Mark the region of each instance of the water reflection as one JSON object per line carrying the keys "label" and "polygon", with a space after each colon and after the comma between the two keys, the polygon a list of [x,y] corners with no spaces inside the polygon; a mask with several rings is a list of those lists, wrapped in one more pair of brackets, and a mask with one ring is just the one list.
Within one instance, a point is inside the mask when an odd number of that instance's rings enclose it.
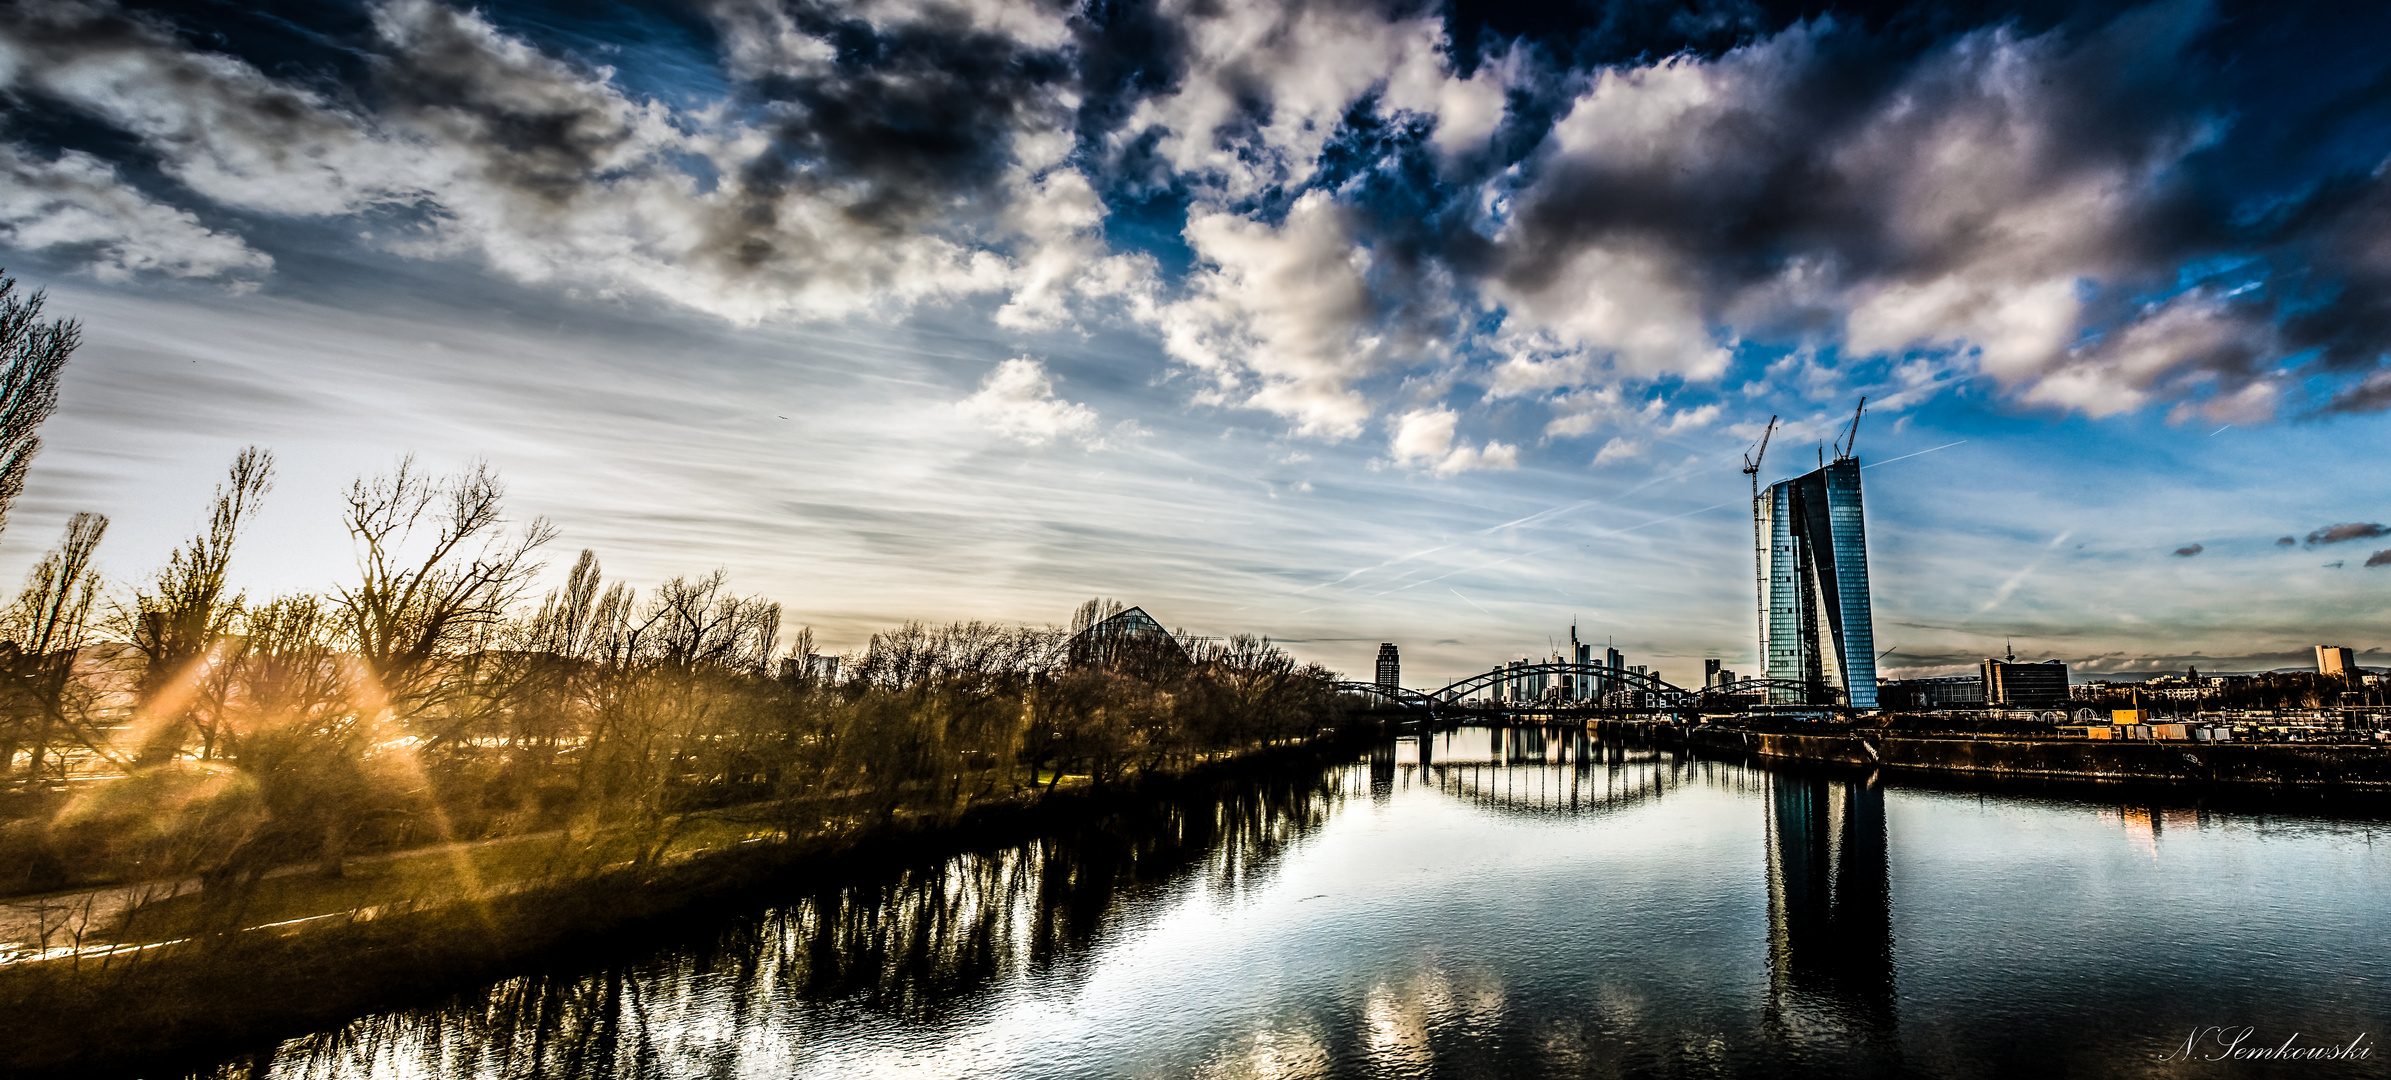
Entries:
{"label": "water reflection", "polygon": [[1790,773],[1769,775],[1767,864],[1770,989],[1765,1017],[1773,1030],[1793,1044],[1827,1042],[1879,1065],[1898,1059],[1894,962],[1884,791],[1872,775],[1861,781]]}
{"label": "water reflection", "polygon": [[[1873,775],[1800,772],[1694,757],[1558,728],[1453,731],[1380,743],[1348,766],[1119,809],[1064,836],[909,867],[726,921],[701,936],[639,945],[578,970],[525,974],[437,1007],[362,1020],[217,1071],[286,1077],[1081,1076],[1325,1077],[2018,1075],[2060,1058],[2074,1076],[2184,1075],[2154,1060],[2197,1022],[2350,1037],[2391,1010],[2391,962],[2340,943],[2391,939],[2391,867],[2371,856],[2377,825],[2361,822],[1883,786]],[[2090,903],[2117,916],[2085,930]]]}
{"label": "water reflection", "polygon": [[879,880],[823,891],[729,923],[708,937],[669,943],[635,962],[602,970],[542,972],[518,976],[434,1008],[369,1017],[218,1068],[207,1075],[305,1078],[397,1073],[443,1077],[636,1077],[750,1071],[801,1041],[812,1007],[827,1003],[936,1028],[1004,981],[1030,975],[1065,985],[1086,975],[1081,963],[1111,917],[1178,880],[1231,896],[1264,882],[1291,842],[1320,826],[1344,795],[1333,774],[1314,771],[1120,806],[1059,837],[902,868]]}

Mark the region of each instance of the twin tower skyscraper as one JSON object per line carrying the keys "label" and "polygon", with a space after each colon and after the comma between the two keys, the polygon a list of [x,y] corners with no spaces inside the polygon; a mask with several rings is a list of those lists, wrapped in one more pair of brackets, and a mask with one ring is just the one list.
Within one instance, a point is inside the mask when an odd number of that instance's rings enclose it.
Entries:
{"label": "twin tower skyscraper", "polygon": [[1809,473],[1769,485],[1754,498],[1755,541],[1761,592],[1761,642],[1766,678],[1779,681],[1769,697],[1772,704],[1807,705],[1844,704],[1856,709],[1874,709],[1879,704],[1859,462],[1845,454]]}

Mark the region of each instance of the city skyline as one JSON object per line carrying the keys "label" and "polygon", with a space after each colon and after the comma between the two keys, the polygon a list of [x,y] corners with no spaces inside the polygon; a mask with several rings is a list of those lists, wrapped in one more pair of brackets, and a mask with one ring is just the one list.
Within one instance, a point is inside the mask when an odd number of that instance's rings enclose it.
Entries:
{"label": "city skyline", "polygon": [[[220,21],[206,37],[162,9],[66,2],[0,19],[8,105],[0,264],[87,331],[0,555],[12,585],[77,510],[114,519],[99,560],[120,581],[148,573],[200,521],[209,487],[241,445],[274,448],[283,473],[232,568],[253,594],[325,588],[349,571],[338,493],[411,451],[438,472],[483,458],[508,478],[512,511],[555,521],[552,579],[586,546],[637,587],[718,567],[841,650],[906,619],[1060,622],[1089,595],[1115,597],[1198,634],[1263,633],[1358,678],[1387,640],[1417,673],[1478,672],[1575,624],[1678,680],[1708,657],[1758,673],[1743,453],[1772,413],[1787,417],[1762,481],[1799,474],[1861,396],[1877,647],[1885,678],[1964,671],[2008,639],[2085,677],[2118,671],[2298,667],[2330,641],[2381,667],[2391,528],[2354,447],[2382,444],[2388,272],[2332,236],[2381,237],[2391,219],[2366,33],[2304,8],[2261,37],[2234,33],[2236,12],[2180,3],[1923,21],[1750,14],[1713,32],[1624,19],[1572,36],[1475,9],[1162,7],[1148,30],[1022,4],[857,8],[850,26],[737,3],[703,15],[626,5],[574,19],[543,6],[397,3]],[[1811,200],[1759,215],[1801,169],[1860,183],[1906,234]],[[1935,172],[1938,147],[2024,163],[1969,179]],[[1635,230],[1585,209],[1609,200],[1650,210]],[[739,235],[741,207],[769,206],[776,231]],[[1004,107],[931,109],[964,90]],[[915,143],[890,134],[927,117],[944,126]],[[777,253],[741,264],[725,235]]]}

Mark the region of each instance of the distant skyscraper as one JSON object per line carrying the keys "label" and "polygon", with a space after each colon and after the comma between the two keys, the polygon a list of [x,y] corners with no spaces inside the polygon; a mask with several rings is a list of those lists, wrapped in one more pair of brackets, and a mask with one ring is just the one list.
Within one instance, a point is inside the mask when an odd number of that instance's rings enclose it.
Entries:
{"label": "distant skyscraper", "polygon": [[1573,700],[1585,700],[1593,697],[1596,692],[1595,681],[1584,669],[1593,663],[1592,645],[1580,642],[1575,624],[1571,625],[1569,661],[1579,667],[1570,680],[1570,694]]}
{"label": "distant skyscraper", "polygon": [[1762,643],[1766,677],[1800,682],[1829,692],[1854,708],[1873,709],[1878,705],[1859,463],[1847,456],[1807,474],[1766,487],[1754,509],[1766,546],[1757,554],[1767,594],[1766,638]]}
{"label": "distant skyscraper", "polygon": [[2319,645],[2315,647],[2319,673],[2328,676],[2346,677],[2357,672],[2353,649],[2345,647]]}
{"label": "distant skyscraper", "polygon": [[1394,643],[1382,643],[1378,650],[1376,662],[1376,685],[1383,689],[1392,689],[1398,687],[1400,668],[1398,648]]}
{"label": "distant skyscraper", "polygon": [[1706,689],[1719,684],[1723,670],[1719,658],[1705,658],[1704,667],[1705,674],[1704,685]]}

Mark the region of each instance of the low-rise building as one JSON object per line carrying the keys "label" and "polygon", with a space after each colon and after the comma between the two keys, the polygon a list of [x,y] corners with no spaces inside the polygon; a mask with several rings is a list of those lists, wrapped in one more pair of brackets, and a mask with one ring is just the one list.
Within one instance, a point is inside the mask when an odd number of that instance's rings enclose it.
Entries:
{"label": "low-rise building", "polygon": [[1985,699],[1981,675],[1963,675],[1914,679],[1879,681],[1879,700],[1884,708],[1895,710],[1914,710],[1923,711],[1960,708],[1969,709],[1984,707]]}

